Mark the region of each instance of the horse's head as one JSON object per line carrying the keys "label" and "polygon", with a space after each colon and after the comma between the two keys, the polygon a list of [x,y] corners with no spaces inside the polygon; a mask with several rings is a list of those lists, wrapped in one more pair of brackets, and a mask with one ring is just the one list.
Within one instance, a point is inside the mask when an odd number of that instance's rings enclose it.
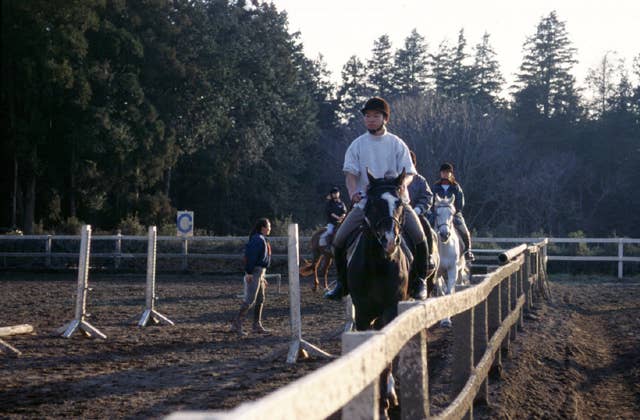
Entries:
{"label": "horse's head", "polygon": [[387,256],[390,256],[396,252],[400,243],[403,219],[404,215],[402,201],[400,197],[400,188],[404,181],[406,174],[404,169],[399,176],[394,178],[374,178],[368,170],[369,186],[367,192],[367,203],[365,209],[365,220],[370,230],[384,250]]}
{"label": "horse's head", "polygon": [[455,202],[455,196],[451,196],[451,198],[440,198],[436,193],[434,205],[435,219],[435,229],[443,242],[447,242],[451,235],[453,217],[455,213],[454,200]]}

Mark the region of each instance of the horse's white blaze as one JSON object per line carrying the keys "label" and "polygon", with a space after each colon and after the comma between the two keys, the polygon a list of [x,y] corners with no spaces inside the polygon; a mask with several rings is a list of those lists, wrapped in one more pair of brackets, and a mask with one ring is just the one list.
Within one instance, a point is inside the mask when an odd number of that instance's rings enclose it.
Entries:
{"label": "horse's white blaze", "polygon": [[[386,192],[382,194],[381,198],[387,201],[389,210],[389,215],[392,219],[394,216],[394,211],[396,207],[396,202],[397,198],[390,193]],[[392,224],[392,228],[388,231],[385,232],[385,237],[387,241],[387,250],[390,251],[392,250],[395,244],[395,233],[393,229],[393,222]]]}

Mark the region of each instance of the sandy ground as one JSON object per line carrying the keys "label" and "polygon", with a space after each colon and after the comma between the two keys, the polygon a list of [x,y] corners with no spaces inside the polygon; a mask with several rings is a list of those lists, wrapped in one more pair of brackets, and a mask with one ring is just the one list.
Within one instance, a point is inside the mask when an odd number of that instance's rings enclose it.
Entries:
{"label": "sandy ground", "polygon": [[[178,410],[206,410],[231,408],[248,399],[256,399],[327,363],[324,359],[309,360],[293,365],[286,364],[282,353],[289,341],[288,296],[285,285],[279,295],[274,284],[269,285],[264,324],[274,332],[269,338],[252,335],[242,339],[228,332],[228,324],[238,308],[241,285],[238,276],[192,275],[158,275],[158,310],[177,323],[173,326],[152,326],[142,329],[135,326],[144,309],[144,276],[92,274],[88,308],[90,322],[109,337],[105,340],[88,339],[78,334],[67,340],[50,334],[74,317],[75,274],[37,274],[0,272],[0,326],[32,323],[36,333],[5,338],[25,354],[20,358],[0,357],[0,418],[158,418]],[[474,410],[478,418],[640,418],[640,281],[559,279],[552,282],[553,303],[538,305],[512,348],[512,358],[505,359],[503,379],[490,384],[491,405]],[[340,338],[336,333],[343,323],[343,306],[332,303],[311,292],[309,279],[302,282],[303,338],[333,354],[340,354]],[[429,361],[432,413],[436,413],[453,398],[447,393],[451,348],[450,331],[436,326],[429,334]]]}
{"label": "sandy ground", "polygon": [[491,406],[486,410],[475,410],[479,418],[569,418],[574,419],[607,418],[640,419],[640,280],[619,281],[615,279],[558,277],[551,284],[553,303],[538,306],[532,313],[534,319],[525,320],[525,329],[513,346],[513,357],[506,362],[503,378],[492,385],[490,390]]}

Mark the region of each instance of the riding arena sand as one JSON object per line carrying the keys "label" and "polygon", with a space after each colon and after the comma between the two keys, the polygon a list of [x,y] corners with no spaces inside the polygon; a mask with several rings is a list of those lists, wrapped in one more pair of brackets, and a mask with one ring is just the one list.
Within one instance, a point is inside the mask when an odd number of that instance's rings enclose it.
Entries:
{"label": "riding arena sand", "polygon": [[[273,331],[271,336],[250,335],[242,339],[229,331],[229,323],[237,311],[242,288],[240,275],[157,274],[158,310],[175,322],[176,326],[154,325],[143,328],[135,326],[144,309],[144,275],[91,273],[88,303],[89,322],[108,336],[106,340],[86,338],[78,332],[67,340],[52,333],[73,318],[76,284],[74,273],[0,272],[0,327],[27,323],[34,326],[33,334],[4,337],[24,354],[16,358],[0,352],[0,418],[160,418],[178,410],[224,410],[261,397],[329,362],[324,359],[306,359],[294,364],[285,364],[287,346],[290,338],[288,296],[285,276],[281,294],[276,293],[276,284],[268,285],[264,325]],[[490,405],[474,408],[475,418],[640,418],[640,280],[557,276],[551,276],[552,302],[538,302],[511,348],[511,357],[503,358],[502,378],[490,380]],[[340,354],[340,329],[344,322],[344,306],[323,299],[320,292],[311,292],[311,282],[307,278],[301,282],[302,338],[333,354]],[[431,413],[436,414],[456,397],[449,395],[452,345],[451,330],[436,325],[428,331]]]}

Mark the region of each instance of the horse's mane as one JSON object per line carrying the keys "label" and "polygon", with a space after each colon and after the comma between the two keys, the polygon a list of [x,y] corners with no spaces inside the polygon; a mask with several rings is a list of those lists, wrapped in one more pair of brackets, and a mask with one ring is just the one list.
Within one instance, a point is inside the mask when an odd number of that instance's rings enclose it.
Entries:
{"label": "horse's mane", "polygon": [[369,186],[367,190],[368,195],[380,195],[386,192],[394,192],[396,196],[399,190],[398,186],[393,178],[380,178],[382,179],[377,179],[372,183]]}

